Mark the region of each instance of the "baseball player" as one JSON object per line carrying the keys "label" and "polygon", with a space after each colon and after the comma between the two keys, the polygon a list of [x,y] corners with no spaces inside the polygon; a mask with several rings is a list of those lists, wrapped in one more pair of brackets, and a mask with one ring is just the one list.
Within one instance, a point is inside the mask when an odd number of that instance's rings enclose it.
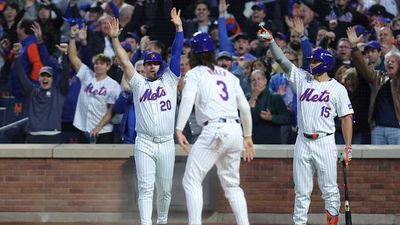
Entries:
{"label": "baseball player", "polygon": [[[196,120],[203,128],[189,155],[183,179],[183,185],[185,192],[189,216],[189,225],[201,225],[202,201],[202,181],[210,169],[216,164],[218,171],[218,175],[226,197],[229,201],[238,225],[245,225],[249,224],[247,212],[247,206],[243,191],[239,186],[240,180],[239,176],[240,158],[244,149],[244,160],[249,162],[253,159],[254,151],[252,137],[252,122],[250,108],[237,78],[227,70],[215,65],[213,41],[207,33],[195,33],[192,40],[191,63],[193,67],[186,75],[185,85],[183,92],[177,121],[176,132],[178,143],[183,147],[184,151],[189,152],[189,144],[182,132],[195,103]],[[239,108],[243,126],[243,132],[238,114]]]}
{"label": "baseball player", "polygon": [[162,58],[157,52],[149,52],[144,58],[145,75],[137,73],[129,58],[119,42],[118,37],[120,31],[118,20],[114,18],[110,25],[110,35],[115,50],[132,91],[135,108],[136,126],[137,136],[135,142],[135,159],[137,175],[139,195],[138,204],[140,215],[142,225],[151,225],[152,208],[154,185],[156,185],[157,195],[157,224],[167,224],[168,212],[171,199],[171,193],[173,172],[175,156],[174,131],[175,119],[175,113],[177,97],[177,86],[180,76],[180,59],[183,46],[183,33],[182,22],[180,18],[180,12],[173,8],[171,12],[172,21],[176,28],[176,33],[174,42],[172,46],[172,55],[169,67],[162,71],[159,71],[162,63]]}
{"label": "baseball player", "polygon": [[313,187],[313,175],[316,170],[318,177],[318,183],[322,193],[322,197],[325,201],[326,221],[328,225],[337,225],[340,205],[340,195],[337,183],[337,162],[338,156],[334,137],[335,129],[334,117],[338,116],[341,120],[342,128],[346,146],[344,150],[340,155],[340,160],[345,160],[347,164],[351,158],[352,120],[353,110],[345,87],[335,80],[329,77],[327,73],[331,67],[334,59],[331,53],[324,49],[318,48],[313,51],[310,59],[310,68],[311,74],[293,65],[285,56],[270,34],[265,28],[261,28],[258,33],[260,39],[266,41],[269,45],[274,58],[280,65],[284,71],[296,93],[297,97],[297,119],[299,128],[295,146],[293,162],[293,168],[295,188],[295,202],[293,219],[295,225],[305,225],[307,221],[307,214],[310,203],[310,198]]}

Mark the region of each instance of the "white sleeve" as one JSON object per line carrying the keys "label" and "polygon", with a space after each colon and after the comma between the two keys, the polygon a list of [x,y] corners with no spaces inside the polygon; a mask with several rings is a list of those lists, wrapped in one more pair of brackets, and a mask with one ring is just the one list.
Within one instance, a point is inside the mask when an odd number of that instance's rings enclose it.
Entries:
{"label": "white sleeve", "polygon": [[348,95],[347,91],[344,86],[343,87],[341,84],[340,89],[338,92],[338,97],[336,102],[337,106],[337,111],[338,117],[340,117],[345,116],[350,114],[354,114],[353,108],[349,98]]}
{"label": "white sleeve", "polygon": [[179,109],[179,111],[177,120],[176,129],[181,130],[183,130],[190,115],[195,101],[197,90],[197,83],[196,74],[190,72],[190,71],[186,74],[185,81],[185,85],[183,89],[182,98]]}
{"label": "white sleeve", "polygon": [[140,82],[141,82],[145,81],[145,77],[137,72],[135,68],[134,71],[134,73],[132,77],[129,81],[128,84],[131,89],[132,90],[137,89],[139,85],[140,87]]}
{"label": "white sleeve", "polygon": [[88,67],[84,64],[82,64],[76,75],[80,80],[83,84],[84,83],[86,82],[84,81],[93,77],[95,77],[95,73]]}
{"label": "white sleeve", "polygon": [[295,89],[297,94],[297,88],[300,83],[304,80],[306,76],[306,72],[303,70],[295,66],[292,66],[292,68],[290,74],[288,78],[291,86],[294,91]]}
{"label": "white sleeve", "polygon": [[236,97],[238,108],[240,112],[240,116],[242,121],[243,129],[243,133],[245,137],[252,136],[252,118],[251,113],[250,106],[238,81],[237,80],[236,85],[236,89],[237,97]]}
{"label": "white sleeve", "polygon": [[121,91],[122,90],[120,85],[116,82],[114,83],[116,84],[114,84],[110,94],[108,97],[107,104],[111,104],[114,105],[119,96],[119,94]]}

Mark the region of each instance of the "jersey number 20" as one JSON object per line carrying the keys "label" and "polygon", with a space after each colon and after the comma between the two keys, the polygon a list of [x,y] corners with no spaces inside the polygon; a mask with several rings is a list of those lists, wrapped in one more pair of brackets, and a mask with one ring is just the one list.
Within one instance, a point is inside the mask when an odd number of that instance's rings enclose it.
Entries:
{"label": "jersey number 20", "polygon": [[223,81],[219,80],[215,83],[219,86],[221,86],[222,93],[219,94],[219,96],[223,99],[221,100],[227,101],[229,99],[229,95],[227,91],[227,87],[225,83]]}

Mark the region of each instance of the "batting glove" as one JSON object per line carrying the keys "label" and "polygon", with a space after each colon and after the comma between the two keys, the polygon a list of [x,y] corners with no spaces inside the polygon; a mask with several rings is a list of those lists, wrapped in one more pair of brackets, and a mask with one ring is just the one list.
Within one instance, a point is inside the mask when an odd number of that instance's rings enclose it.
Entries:
{"label": "batting glove", "polygon": [[258,38],[259,38],[263,39],[269,43],[273,42],[274,41],[273,37],[269,31],[263,27],[259,29],[257,33]]}
{"label": "batting glove", "polygon": [[348,165],[352,158],[352,150],[351,146],[346,146],[339,154],[339,161],[342,162],[344,161],[346,165]]}

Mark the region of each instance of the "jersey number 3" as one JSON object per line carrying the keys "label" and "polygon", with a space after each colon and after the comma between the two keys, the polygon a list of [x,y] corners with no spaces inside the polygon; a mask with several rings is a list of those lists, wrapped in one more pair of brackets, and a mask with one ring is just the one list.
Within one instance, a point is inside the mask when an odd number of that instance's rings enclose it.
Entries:
{"label": "jersey number 3", "polygon": [[227,91],[227,87],[225,83],[223,81],[219,80],[217,80],[216,84],[221,87],[222,94],[221,92],[219,95],[222,99],[222,100],[227,101],[229,99],[229,95]]}

